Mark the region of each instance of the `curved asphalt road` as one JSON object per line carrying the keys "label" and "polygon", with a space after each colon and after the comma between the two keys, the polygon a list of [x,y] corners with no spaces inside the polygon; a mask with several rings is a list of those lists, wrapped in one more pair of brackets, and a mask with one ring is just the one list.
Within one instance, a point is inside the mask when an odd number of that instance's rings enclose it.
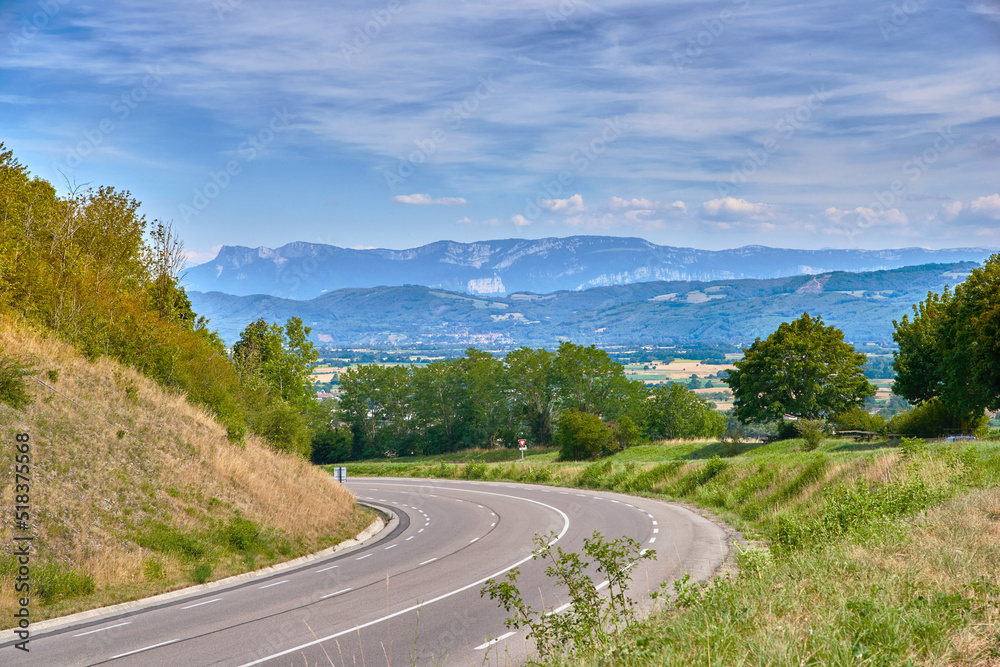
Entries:
{"label": "curved asphalt road", "polygon": [[504,626],[505,611],[479,593],[486,578],[499,577],[516,564],[520,569],[519,587],[532,607],[556,608],[566,603],[541,574],[547,562],[531,560],[534,534],[556,533],[561,548],[580,552],[584,538],[599,530],[607,539],[628,536],[657,552],[657,560],[641,562],[633,571],[632,599],[646,606],[647,591],[689,572],[694,579],[706,579],[719,568],[731,548],[724,529],[691,511],[665,502],[609,493],[505,483],[379,478],[357,478],[348,483],[360,501],[396,514],[399,524],[359,546],[299,568],[125,612],[33,633],[29,654],[14,649],[11,641],[0,644],[0,664],[60,666],[81,665],[227,665],[305,665],[518,664],[532,650],[523,629],[512,633]]}

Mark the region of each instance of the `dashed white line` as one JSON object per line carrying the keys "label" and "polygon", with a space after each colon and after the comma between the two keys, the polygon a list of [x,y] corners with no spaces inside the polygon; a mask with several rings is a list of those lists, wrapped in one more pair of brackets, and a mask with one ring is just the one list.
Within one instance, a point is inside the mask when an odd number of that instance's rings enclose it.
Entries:
{"label": "dashed white line", "polygon": [[418,533],[422,533],[424,530],[424,528],[422,528],[417,531]]}
{"label": "dashed white line", "polygon": [[655,520],[653,520],[652,523],[653,526],[657,526],[658,524],[659,523]]}
{"label": "dashed white line", "polygon": [[609,581],[605,579],[602,583],[598,584],[595,588],[596,590],[600,590],[609,585]]}
{"label": "dashed white line", "polygon": [[658,528],[654,528],[653,531],[654,534],[658,533]]}
{"label": "dashed white line", "polygon": [[411,536],[407,538],[406,539],[405,541],[413,540],[412,539],[416,536]]}
{"label": "dashed white line", "polygon": [[78,637],[96,633],[130,624],[130,622],[123,622],[118,624],[77,634],[73,635],[73,637]]}
{"label": "dashed white line", "polygon": [[205,601],[194,604],[180,608],[183,610],[189,609],[216,602],[221,600],[223,598],[217,598]]}
{"label": "dashed white line", "polygon": [[317,573],[325,572],[326,571],[339,567],[338,565],[334,565],[318,570],[317,569]]}
{"label": "dashed white line", "polygon": [[372,556],[372,554],[367,554],[360,557],[356,558],[356,560],[361,560],[366,558]]}
{"label": "dashed white line", "polygon": [[262,586],[258,587],[261,589],[264,589],[279,585],[285,583],[286,583],[290,580],[283,580],[281,581]]}
{"label": "dashed white line", "polygon": [[656,537],[652,537],[649,539],[649,543],[654,543],[656,541]]}
{"label": "dashed white line", "polygon": [[399,544],[395,544],[385,547],[385,550],[388,550],[396,547]]}
{"label": "dashed white line", "polygon": [[491,528],[496,526],[496,522],[492,522],[494,523],[491,523]]}
{"label": "dashed white line", "polygon": [[511,631],[494,639],[488,641],[481,645],[476,647],[474,650],[483,650],[515,634],[515,631]]}
{"label": "dashed white line", "polygon": [[341,590],[334,593],[324,595],[319,598],[323,599],[341,594],[346,592],[352,590],[351,588],[347,588],[342,590]]}
{"label": "dashed white line", "polygon": [[419,563],[419,565],[423,565],[428,564],[437,560],[437,558],[433,558],[426,561]]}
{"label": "dashed white line", "polygon": [[472,539],[470,542],[470,544],[475,542],[479,540],[480,538],[479,537]]}
{"label": "dashed white line", "polygon": [[113,660],[153,649],[179,641],[178,639],[174,639],[131,651],[109,657],[108,660]]}

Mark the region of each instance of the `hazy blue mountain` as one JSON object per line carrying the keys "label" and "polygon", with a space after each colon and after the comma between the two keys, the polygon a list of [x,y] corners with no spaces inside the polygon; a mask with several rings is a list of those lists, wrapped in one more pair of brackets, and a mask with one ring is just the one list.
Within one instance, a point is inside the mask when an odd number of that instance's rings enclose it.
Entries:
{"label": "hazy blue mountain", "polygon": [[660,246],[638,238],[579,236],[533,240],[512,239],[467,243],[442,241],[406,250],[371,249],[361,250],[298,242],[275,249],[224,246],[213,261],[189,269],[184,282],[189,290],[243,295],[262,294],[306,300],[337,289],[412,284],[472,294],[502,295],[523,291],[542,293],[663,280],[706,281],[750,278],[763,279],[841,271],[875,271],[936,262],[983,261],[992,251],[979,248],[936,250],[909,248],[890,250],[797,250],[752,246],[716,251]]}
{"label": "hazy blue mountain", "polygon": [[925,298],[928,291],[960,283],[977,264],[932,264],[875,272],[837,272],[768,279],[735,279],[716,281],[657,281],[542,294],[522,292],[503,296],[483,296],[413,285],[340,289],[309,300],[295,300],[265,295],[237,296],[216,292],[188,291],[195,311],[210,318],[212,326],[231,344],[248,323],[260,317],[278,323],[296,315],[313,328],[313,339],[323,346],[344,347],[385,346],[475,345],[484,347],[553,346],[561,340],[600,345],[717,342],[745,345],[772,332],[781,323],[807,312],[843,329],[848,340],[858,343],[891,343],[892,321],[909,312],[912,304]]}

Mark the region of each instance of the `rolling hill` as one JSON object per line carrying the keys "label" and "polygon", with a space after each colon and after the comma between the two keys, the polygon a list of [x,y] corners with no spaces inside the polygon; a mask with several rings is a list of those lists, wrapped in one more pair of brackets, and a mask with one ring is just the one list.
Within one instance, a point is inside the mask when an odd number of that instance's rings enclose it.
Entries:
{"label": "rolling hill", "polygon": [[542,294],[520,292],[496,298],[415,285],[339,289],[312,299],[300,301],[265,295],[237,296],[216,292],[188,292],[195,310],[211,319],[211,325],[231,344],[247,324],[259,317],[280,323],[295,315],[313,328],[312,337],[323,347],[474,345],[492,347],[551,346],[568,339],[576,343],[602,345],[716,342],[746,344],[771,332],[781,323],[808,311],[843,329],[848,341],[890,344],[893,319],[899,319],[930,291],[961,282],[976,263],[950,264],[930,264],[873,272],[835,272],[766,279],[738,279],[707,281],[657,281]]}

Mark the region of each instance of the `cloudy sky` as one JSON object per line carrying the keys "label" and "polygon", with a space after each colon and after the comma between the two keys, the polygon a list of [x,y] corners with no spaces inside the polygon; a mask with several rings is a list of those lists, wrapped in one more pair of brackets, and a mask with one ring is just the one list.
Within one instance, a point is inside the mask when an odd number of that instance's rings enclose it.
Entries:
{"label": "cloudy sky", "polygon": [[67,183],[109,185],[132,191],[149,219],[173,220],[195,258],[208,259],[219,244],[278,246],[298,239],[350,247],[410,247],[434,241],[603,234],[644,237],[656,243],[717,249],[752,244],[788,247],[1000,247],[1000,4],[994,0],[924,0],[804,2],[741,0],[586,2],[579,0],[425,1],[101,0],[16,0],[0,3],[0,138],[32,172],[66,190]]}

